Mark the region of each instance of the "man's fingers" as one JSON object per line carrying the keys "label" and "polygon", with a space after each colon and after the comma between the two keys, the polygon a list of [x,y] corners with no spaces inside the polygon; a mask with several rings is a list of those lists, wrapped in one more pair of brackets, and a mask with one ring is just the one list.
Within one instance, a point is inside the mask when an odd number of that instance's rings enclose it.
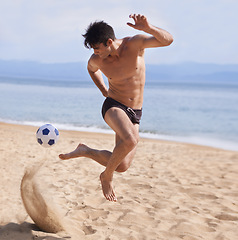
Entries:
{"label": "man's fingers", "polygon": [[135,25],[129,22],[128,21],[127,25],[134,28],[135,26]]}
{"label": "man's fingers", "polygon": [[129,18],[132,18],[133,19],[135,23],[133,24],[129,22],[128,21],[127,25],[135,29],[139,30],[143,30],[143,27],[146,26],[147,23],[148,25],[146,17],[144,15],[138,14],[131,14],[130,13]]}
{"label": "man's fingers", "polygon": [[129,18],[134,18],[135,14],[131,14],[130,13]]}
{"label": "man's fingers", "polygon": [[135,22],[137,19],[137,15],[135,14],[130,14],[129,17],[133,19],[134,19]]}
{"label": "man's fingers", "polygon": [[143,15],[139,14],[130,14],[129,17],[130,18],[134,19],[135,22],[142,20],[145,20],[147,18]]}
{"label": "man's fingers", "polygon": [[[136,23],[136,19],[135,14],[130,14],[129,17],[130,18],[134,19],[134,20]],[[128,21],[127,25],[134,28],[135,26],[135,25],[129,22]]]}

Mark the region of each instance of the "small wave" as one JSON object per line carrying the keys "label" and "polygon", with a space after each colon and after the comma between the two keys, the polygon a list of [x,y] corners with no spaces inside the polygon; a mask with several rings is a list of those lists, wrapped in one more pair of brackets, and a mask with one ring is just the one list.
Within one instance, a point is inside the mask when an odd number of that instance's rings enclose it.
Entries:
{"label": "small wave", "polygon": [[161,140],[172,141],[184,143],[193,144],[197,145],[206,146],[223,149],[225,150],[238,151],[238,144],[234,142],[226,140],[222,140],[214,138],[207,137],[193,136],[178,136],[166,135],[151,133],[141,133],[140,136],[144,138]]}
{"label": "small wave", "polygon": [[[192,144],[217,148],[234,151],[238,151],[238,144],[234,142],[226,140],[221,140],[217,138],[213,138],[204,136],[184,136],[168,135],[160,134],[152,132],[140,132],[140,137],[149,139],[162,140],[178,142]],[[109,134],[114,134],[114,133],[111,129],[103,127],[93,126],[78,126],[71,124],[66,124],[54,122],[50,122],[52,124],[60,130],[66,130],[84,132],[100,133]],[[45,124],[47,122],[37,121],[38,122],[30,121],[25,121],[5,120],[0,118],[0,121],[12,124],[27,125],[39,127]]]}

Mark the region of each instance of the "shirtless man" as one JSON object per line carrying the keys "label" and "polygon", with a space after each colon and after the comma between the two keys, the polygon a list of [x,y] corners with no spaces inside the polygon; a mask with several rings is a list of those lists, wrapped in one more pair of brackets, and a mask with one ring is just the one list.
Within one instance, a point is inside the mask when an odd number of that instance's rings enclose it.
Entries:
{"label": "shirtless man", "polygon": [[[126,37],[122,39],[116,39],[112,27],[102,21],[90,24],[84,36],[85,40],[84,44],[88,48],[93,48],[94,52],[88,62],[88,71],[92,79],[101,92],[106,98],[102,108],[102,114],[105,121],[115,133],[115,146],[112,152],[105,150],[101,150],[93,149],[83,144],[79,144],[77,148],[72,152],[65,154],[60,154],[59,157],[63,160],[79,157],[89,157],[107,168],[100,175],[103,193],[106,199],[110,201],[116,201],[117,199],[113,189],[112,182],[114,171],[123,172],[129,168],[133,159],[139,139],[139,124],[142,113],[143,95],[145,80],[145,74],[144,51],[145,48],[161,47],[170,45],[173,41],[173,37],[167,31],[151,25],[144,15],[136,14],[128,16],[134,20],[134,24],[126,23],[135,29],[143,31],[149,35],[142,34],[131,37]],[[102,72],[108,78],[109,86],[109,90],[105,84],[102,76]]]}

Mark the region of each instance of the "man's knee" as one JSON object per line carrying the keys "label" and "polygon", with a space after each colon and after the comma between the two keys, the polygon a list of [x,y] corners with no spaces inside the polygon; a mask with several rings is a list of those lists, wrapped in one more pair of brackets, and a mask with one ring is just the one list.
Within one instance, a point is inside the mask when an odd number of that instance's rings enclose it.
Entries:
{"label": "man's knee", "polygon": [[123,172],[127,171],[127,170],[130,166],[130,164],[125,162],[121,163],[117,168],[116,171],[119,172]]}
{"label": "man's knee", "polygon": [[139,135],[137,134],[130,134],[125,138],[124,142],[126,147],[130,150],[134,149],[137,145],[139,141]]}
{"label": "man's knee", "polygon": [[135,146],[132,151],[131,150],[128,154],[122,161],[116,169],[117,172],[123,172],[127,171],[131,164],[135,155],[137,147]]}

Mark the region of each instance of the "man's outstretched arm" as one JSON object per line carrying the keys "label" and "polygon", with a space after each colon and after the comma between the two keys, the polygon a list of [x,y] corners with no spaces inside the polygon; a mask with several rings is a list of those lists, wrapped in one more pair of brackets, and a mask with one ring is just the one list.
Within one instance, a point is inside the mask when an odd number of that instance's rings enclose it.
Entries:
{"label": "man's outstretched arm", "polygon": [[129,26],[134,28],[135,29],[143,31],[153,36],[154,37],[148,36],[149,37],[144,37],[143,45],[143,49],[144,48],[161,47],[170,45],[173,41],[173,39],[172,35],[165,30],[162,29],[154,26],[149,23],[147,19],[144,15],[137,14],[133,14],[129,16],[129,17],[133,19],[135,23],[134,24],[130,23],[127,23]]}

